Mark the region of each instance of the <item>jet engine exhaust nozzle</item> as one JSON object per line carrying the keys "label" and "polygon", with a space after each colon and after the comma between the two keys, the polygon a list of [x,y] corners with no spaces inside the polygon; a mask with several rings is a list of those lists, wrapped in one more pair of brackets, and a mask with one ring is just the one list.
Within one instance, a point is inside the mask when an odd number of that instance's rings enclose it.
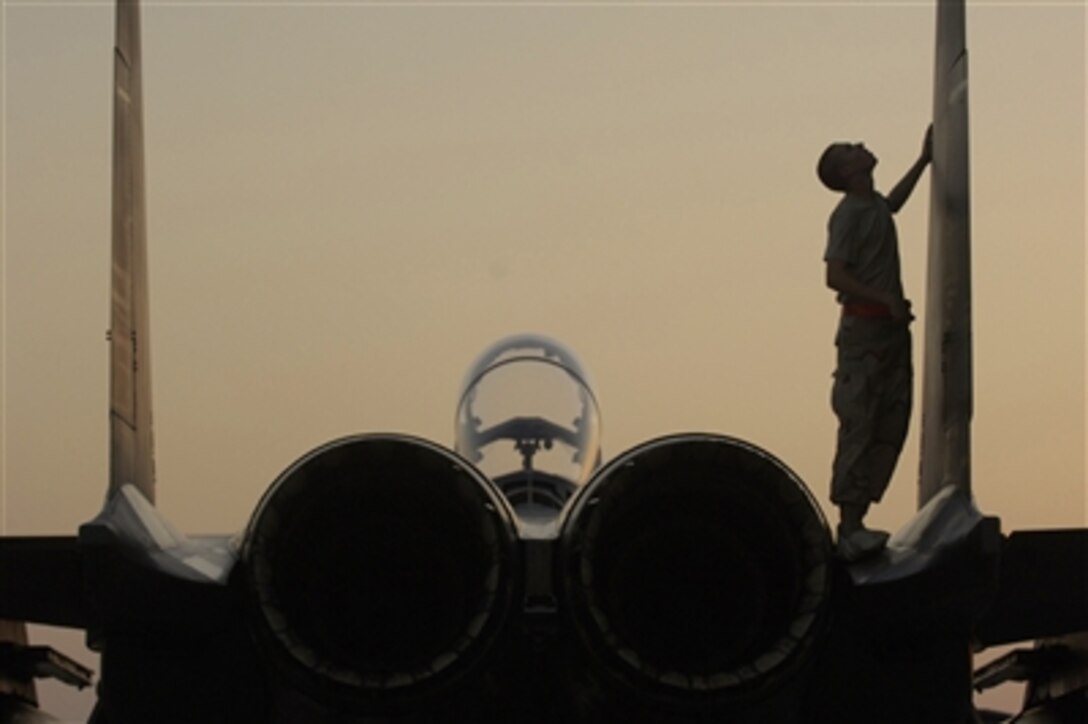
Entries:
{"label": "jet engine exhaust nozzle", "polygon": [[823,516],[804,484],[776,458],[749,443],[717,435],[677,435],[647,442],[618,457],[597,473],[573,503],[562,529],[560,586],[574,626],[606,685],[619,685],[629,698],[648,697],[669,708],[720,704],[724,708],[761,699],[788,683],[820,637],[830,586],[831,539]]}
{"label": "jet engine exhaust nozzle", "polygon": [[395,711],[452,690],[456,681],[475,670],[502,632],[513,598],[516,535],[507,505],[488,480],[452,452],[421,439],[392,435],[364,435],[337,440],[311,451],[282,473],[265,494],[247,527],[243,551],[246,581],[255,613],[255,637],[282,675],[314,699],[364,712]]}

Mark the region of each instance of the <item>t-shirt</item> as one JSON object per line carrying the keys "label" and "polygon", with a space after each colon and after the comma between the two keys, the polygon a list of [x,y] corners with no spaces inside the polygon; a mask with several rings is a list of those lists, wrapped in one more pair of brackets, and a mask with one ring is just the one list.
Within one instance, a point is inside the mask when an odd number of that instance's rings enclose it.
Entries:
{"label": "t-shirt", "polygon": [[[886,198],[878,193],[870,195],[845,194],[832,213],[828,223],[828,239],[824,260],[838,259],[844,262],[848,270],[861,282],[878,290],[892,292],[899,296],[903,296],[896,226]],[[837,297],[840,304],[857,301],[841,293]]]}

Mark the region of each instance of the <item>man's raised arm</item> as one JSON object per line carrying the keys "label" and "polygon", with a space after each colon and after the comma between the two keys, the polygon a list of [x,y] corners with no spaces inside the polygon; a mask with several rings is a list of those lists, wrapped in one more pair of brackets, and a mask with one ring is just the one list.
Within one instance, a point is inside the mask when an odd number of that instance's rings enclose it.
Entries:
{"label": "man's raised arm", "polygon": [[926,133],[921,153],[915,162],[903,177],[889,193],[887,197],[890,210],[894,214],[905,204],[913,191],[922,173],[931,160],[932,154],[932,126],[930,126]]}

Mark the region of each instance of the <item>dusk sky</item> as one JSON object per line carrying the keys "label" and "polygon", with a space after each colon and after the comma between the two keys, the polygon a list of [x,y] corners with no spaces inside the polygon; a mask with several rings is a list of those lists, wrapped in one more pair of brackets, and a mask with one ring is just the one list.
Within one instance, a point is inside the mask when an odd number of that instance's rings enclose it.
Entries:
{"label": "dusk sky", "polygon": [[[323,441],[354,432],[405,431],[451,445],[458,384],[478,352],[501,336],[528,331],[550,334],[574,349],[590,372],[601,408],[606,459],[650,437],[677,431],[714,431],[745,438],[772,451],[805,480],[831,517],[828,482],[836,425],[829,402],[837,305],[822,281],[826,220],[837,199],[815,180],[814,161],[831,140],[863,140],[878,155],[877,186],[888,190],[917,156],[932,110],[933,2],[367,3],[145,2],[144,58],[158,506],[179,529],[192,533],[240,531],[265,487],[292,461]],[[974,490],[981,509],[1002,519],[1003,529],[1085,526],[1085,7],[1083,2],[968,3],[975,340]],[[2,2],[2,354],[0,456],[0,530],[9,535],[70,534],[100,508],[107,481],[107,355],[113,11],[111,2],[6,2]],[[929,189],[926,175],[898,220],[906,292],[923,320]],[[894,530],[915,510],[919,409],[887,499],[869,515],[872,524]],[[920,392],[921,323],[914,332]]]}

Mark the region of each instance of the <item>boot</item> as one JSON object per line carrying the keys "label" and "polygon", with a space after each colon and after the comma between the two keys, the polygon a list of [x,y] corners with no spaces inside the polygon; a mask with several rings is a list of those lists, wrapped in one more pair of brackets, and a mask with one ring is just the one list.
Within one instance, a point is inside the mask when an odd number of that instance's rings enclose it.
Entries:
{"label": "boot", "polygon": [[890,535],[884,531],[874,530],[866,528],[862,521],[869,508],[869,504],[842,504],[841,509],[841,521],[838,527],[837,543],[838,551],[842,558],[848,562],[854,562],[878,553],[885,547]]}

